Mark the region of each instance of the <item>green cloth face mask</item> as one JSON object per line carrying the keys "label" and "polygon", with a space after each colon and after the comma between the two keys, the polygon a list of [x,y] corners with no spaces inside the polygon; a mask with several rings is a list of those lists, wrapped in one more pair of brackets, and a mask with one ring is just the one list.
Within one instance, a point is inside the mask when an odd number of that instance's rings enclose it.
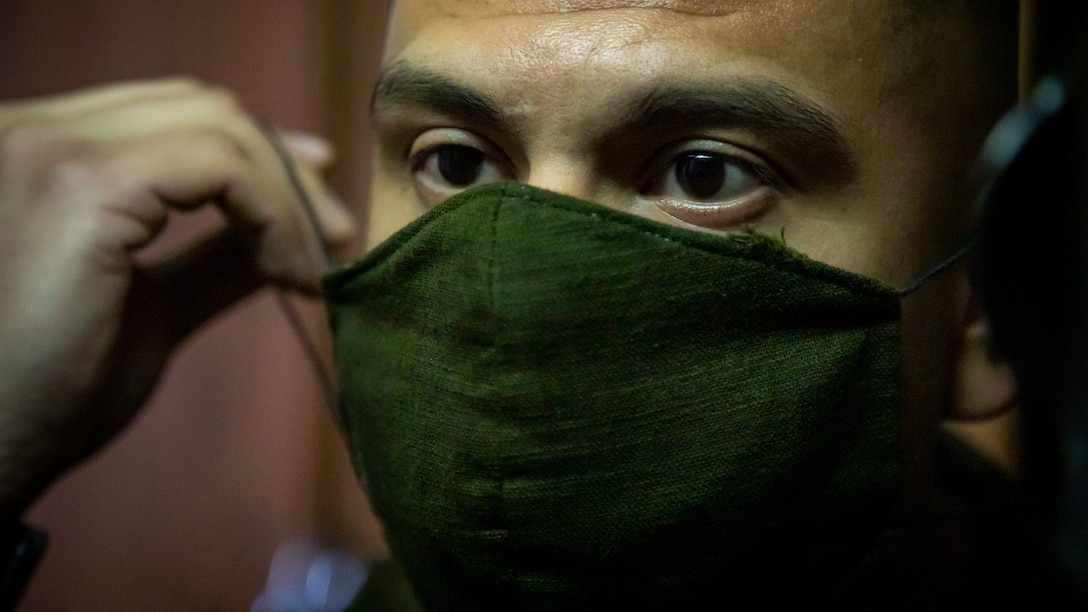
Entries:
{"label": "green cloth face mask", "polygon": [[428,610],[673,609],[758,596],[761,602],[823,589],[864,561],[899,494],[899,293],[882,283],[811,261],[772,238],[749,234],[724,237],[678,229],[550,192],[512,183],[479,187],[453,198],[406,228],[360,262],[329,275],[326,286],[348,432],[355,464],[384,523],[390,547]]}

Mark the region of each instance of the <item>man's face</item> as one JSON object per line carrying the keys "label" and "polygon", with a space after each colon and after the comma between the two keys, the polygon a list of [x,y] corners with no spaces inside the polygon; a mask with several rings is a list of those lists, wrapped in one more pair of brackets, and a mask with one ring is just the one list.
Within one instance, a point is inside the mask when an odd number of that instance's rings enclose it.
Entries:
{"label": "man's face", "polygon": [[[1007,91],[986,68],[981,29],[956,2],[926,3],[928,12],[908,10],[915,0],[397,0],[389,26],[383,76],[375,101],[376,150],[370,242],[377,243],[454,193],[483,182],[514,179],[698,231],[723,232],[745,227],[784,238],[787,244],[823,262],[903,287],[961,246],[969,223],[968,173],[985,132],[1008,101]],[[919,406],[940,406],[948,391],[946,378],[964,322],[967,301],[963,271],[955,271],[904,301],[904,374],[909,416],[907,428],[937,420]]]}

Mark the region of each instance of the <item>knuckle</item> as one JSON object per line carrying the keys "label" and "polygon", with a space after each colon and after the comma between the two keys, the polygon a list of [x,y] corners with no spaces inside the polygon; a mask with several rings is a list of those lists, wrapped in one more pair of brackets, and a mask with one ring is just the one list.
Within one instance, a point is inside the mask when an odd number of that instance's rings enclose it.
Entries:
{"label": "knuckle", "polygon": [[59,136],[56,129],[50,121],[31,119],[21,119],[6,126],[0,134],[0,154],[6,159],[17,159],[24,158],[55,144]]}
{"label": "knuckle", "polygon": [[114,87],[121,91],[128,91],[131,95],[146,98],[169,98],[181,96],[190,96],[199,94],[205,87],[198,79],[188,76],[175,76],[147,81],[133,81],[119,84]]}
{"label": "knuckle", "polygon": [[61,194],[88,189],[105,179],[104,165],[107,161],[102,151],[92,143],[73,135],[62,126],[52,121],[43,119],[28,119],[9,126],[0,136],[0,170],[7,176],[16,176],[31,189],[31,193],[54,198]]}
{"label": "knuckle", "polygon": [[232,91],[224,87],[210,84],[188,76],[180,76],[158,82],[156,86],[164,96],[178,98],[184,100],[192,112],[208,121],[214,122],[246,115],[246,110],[238,96]]}
{"label": "knuckle", "polygon": [[209,127],[198,131],[197,138],[208,156],[216,162],[222,170],[231,174],[236,174],[241,171],[246,164],[249,157],[243,145],[228,131]]}
{"label": "knuckle", "polygon": [[67,133],[54,122],[46,119],[24,118],[6,126],[0,134],[0,169],[19,169],[25,172],[38,166],[55,164],[58,159],[80,154],[87,148],[85,143]]}
{"label": "knuckle", "polygon": [[92,154],[87,148],[75,146],[67,149],[53,158],[49,164],[38,171],[35,183],[37,192],[56,196],[62,193],[81,191],[87,190],[98,181],[102,180],[104,174],[102,170],[103,163],[99,156]]}
{"label": "knuckle", "polygon": [[230,116],[245,115],[244,107],[238,97],[232,91],[219,87],[205,87],[202,92],[202,96],[210,111],[213,113],[225,116]]}
{"label": "knuckle", "polygon": [[158,83],[162,87],[168,89],[194,93],[201,91],[206,87],[199,79],[186,75],[181,75],[163,79]]}

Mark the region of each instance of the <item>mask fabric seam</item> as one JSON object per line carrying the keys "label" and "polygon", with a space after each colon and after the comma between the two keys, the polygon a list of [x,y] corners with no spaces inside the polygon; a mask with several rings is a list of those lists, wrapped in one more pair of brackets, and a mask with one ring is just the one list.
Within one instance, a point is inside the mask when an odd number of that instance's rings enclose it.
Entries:
{"label": "mask fabric seam", "polygon": [[[572,213],[596,222],[608,221],[619,224],[628,230],[717,257],[727,257],[754,263],[771,270],[798,274],[810,279],[848,290],[859,291],[899,299],[902,295],[900,291],[885,282],[815,260],[771,236],[754,232],[722,235],[702,234],[683,228],[660,225],[647,219],[603,207],[601,211],[581,210],[567,201],[553,202],[539,196],[546,192],[515,182],[507,182],[477,187],[456,195],[418,219],[402,231],[411,231],[408,235],[396,235],[378,246],[362,259],[331,273],[326,278],[332,286],[343,290],[347,286],[342,276],[365,274],[380,266],[402,248],[409,246],[432,223],[446,214],[451,214],[477,197],[496,191],[503,200],[525,197],[538,205]],[[736,252],[740,247],[736,244],[747,237],[765,244],[751,243],[744,245],[744,252]],[[594,204],[563,196],[581,205]],[[770,262],[760,257],[760,253],[773,258]],[[714,241],[718,244],[699,244],[705,241]]]}
{"label": "mask fabric seam", "polygon": [[[496,290],[497,255],[499,240],[499,218],[504,207],[509,204],[508,199],[510,195],[504,186],[500,191],[491,218],[491,243],[489,248],[490,264],[488,268],[488,291],[491,313],[496,313],[499,305]],[[491,477],[495,480],[494,494],[497,501],[495,509],[498,539],[502,542],[509,540],[508,517],[505,488],[506,482],[503,457],[500,453]],[[501,328],[497,326],[492,337],[495,344],[499,344]],[[495,317],[496,322],[501,321],[501,317]]]}
{"label": "mask fabric seam", "polygon": [[[537,204],[581,216],[595,222],[612,221],[620,224],[629,230],[636,231],[648,236],[717,257],[726,257],[753,263],[770,270],[797,274],[815,281],[826,283],[843,289],[879,293],[882,297],[899,299],[900,293],[893,287],[882,281],[820,262],[796,250],[771,236],[754,232],[730,234],[722,236],[707,234],[705,238],[691,230],[666,226],[659,228],[639,226],[641,223],[654,223],[644,218],[630,216],[619,211],[609,210],[603,214],[578,209],[563,202],[550,202],[530,192],[529,197]],[[746,243],[743,253],[725,252],[714,245],[698,244],[700,240],[715,239],[725,245],[725,240],[736,244],[748,237],[765,244]],[[769,262],[761,258],[757,250],[775,259]],[[678,233],[670,236],[673,231],[695,234],[690,236]],[[504,194],[511,197],[517,196],[504,190]],[[850,275],[844,278],[829,278],[842,275]],[[773,243],[778,249],[770,250]]]}

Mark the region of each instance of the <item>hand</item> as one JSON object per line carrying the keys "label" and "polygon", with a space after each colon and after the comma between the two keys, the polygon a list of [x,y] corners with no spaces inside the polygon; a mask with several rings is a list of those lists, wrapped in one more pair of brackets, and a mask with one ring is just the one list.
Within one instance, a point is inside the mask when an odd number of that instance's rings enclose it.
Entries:
{"label": "hand", "polygon": [[[19,514],[59,474],[98,449],[130,420],[148,397],[167,358],[182,339],[209,318],[267,282],[315,293],[326,264],[320,242],[275,152],[257,125],[228,93],[183,80],[118,85],[47,99],[0,104],[0,512]],[[303,184],[330,239],[343,240],[355,231],[350,216],[334,201],[314,171],[332,157],[325,143],[309,135],[281,134],[298,165]],[[229,221],[226,228],[163,260],[147,261],[138,254],[163,230],[170,210],[192,209],[208,203],[218,206]]]}

